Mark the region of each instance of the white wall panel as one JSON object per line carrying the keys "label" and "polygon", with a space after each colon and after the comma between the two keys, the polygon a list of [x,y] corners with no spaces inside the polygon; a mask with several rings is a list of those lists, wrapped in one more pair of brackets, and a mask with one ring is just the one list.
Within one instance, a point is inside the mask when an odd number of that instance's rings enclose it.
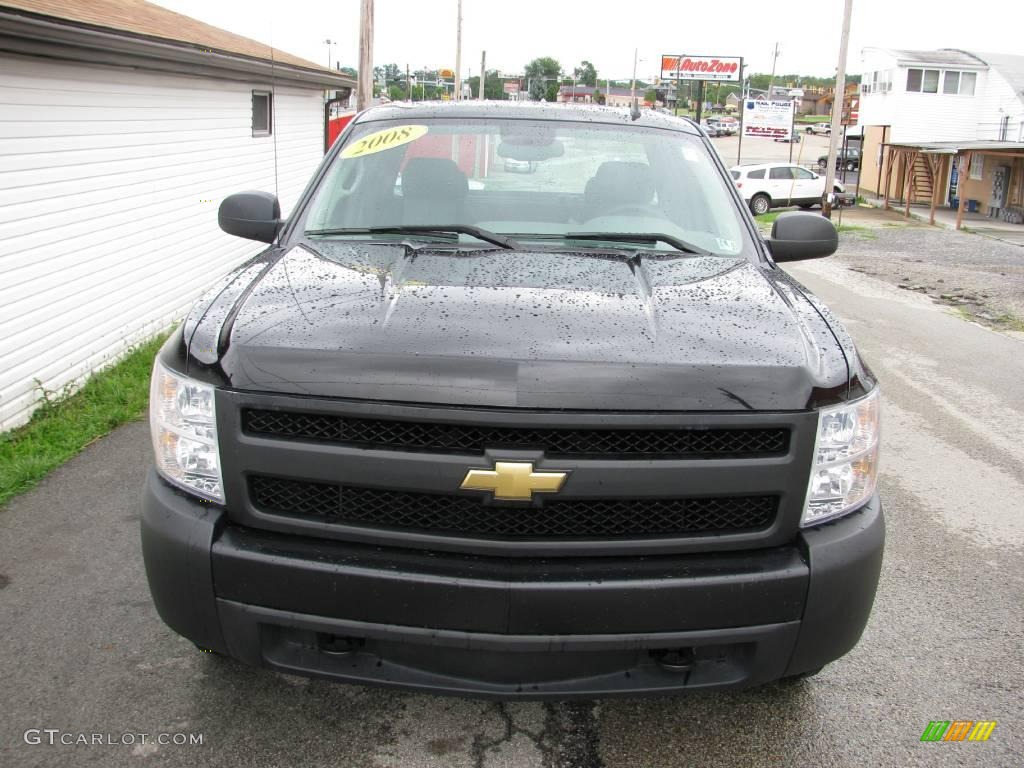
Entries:
{"label": "white wall panel", "polygon": [[251,90],[270,90],[268,82],[244,83],[0,56],[0,431],[25,422],[38,398],[36,379],[49,391],[80,382],[91,372],[114,361],[122,352],[181,318],[196,297],[219,276],[261,250],[262,246],[225,235],[216,225],[216,209],[223,196],[246,189],[275,190],[275,140],[278,192],[286,216],[323,155],[323,112],[321,91],[295,88],[276,88],[274,137],[251,137]]}

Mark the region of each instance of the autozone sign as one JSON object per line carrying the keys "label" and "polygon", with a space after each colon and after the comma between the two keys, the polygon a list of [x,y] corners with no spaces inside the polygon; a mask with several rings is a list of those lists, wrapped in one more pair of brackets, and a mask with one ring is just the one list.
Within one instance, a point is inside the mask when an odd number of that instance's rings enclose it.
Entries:
{"label": "autozone sign", "polygon": [[662,79],[701,80],[724,82],[738,82],[741,76],[742,66],[742,58],[736,57],[694,56],[684,55],[662,55],[661,74]]}

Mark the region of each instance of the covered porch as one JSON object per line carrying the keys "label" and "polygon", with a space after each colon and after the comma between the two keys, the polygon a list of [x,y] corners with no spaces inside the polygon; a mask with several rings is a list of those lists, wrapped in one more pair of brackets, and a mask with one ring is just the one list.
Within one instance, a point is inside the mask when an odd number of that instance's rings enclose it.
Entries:
{"label": "covered porch", "polygon": [[1024,143],[993,141],[971,142],[937,142],[914,144],[883,144],[884,180],[882,202],[883,208],[903,207],[905,217],[910,217],[911,205],[928,206],[928,223],[935,224],[938,217],[946,225],[951,217],[953,228],[961,229],[965,221],[971,221],[971,228],[993,228],[997,230],[1023,230],[1024,216]]}

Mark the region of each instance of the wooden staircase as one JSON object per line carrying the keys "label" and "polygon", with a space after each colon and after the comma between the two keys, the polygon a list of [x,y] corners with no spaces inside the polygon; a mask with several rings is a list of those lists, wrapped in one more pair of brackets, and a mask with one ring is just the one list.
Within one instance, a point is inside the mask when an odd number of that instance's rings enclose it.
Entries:
{"label": "wooden staircase", "polygon": [[918,153],[915,158],[911,171],[911,198],[912,202],[930,204],[934,191],[935,180],[932,167],[925,155]]}

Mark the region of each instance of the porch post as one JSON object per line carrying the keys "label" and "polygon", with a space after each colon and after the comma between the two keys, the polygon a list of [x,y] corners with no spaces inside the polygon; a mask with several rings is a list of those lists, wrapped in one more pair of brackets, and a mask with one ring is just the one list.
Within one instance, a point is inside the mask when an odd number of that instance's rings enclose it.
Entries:
{"label": "porch post", "polygon": [[911,201],[911,187],[913,179],[914,170],[914,166],[916,162],[917,151],[912,151],[908,153],[909,157],[906,163],[905,182],[904,188],[905,190],[905,218],[909,218]]}
{"label": "porch post", "polygon": [[960,230],[962,226],[962,221],[966,206],[966,194],[965,185],[969,171],[972,153],[968,150],[962,157],[961,164],[958,173],[958,181],[957,192],[959,200],[955,229]]}
{"label": "porch post", "polygon": [[885,178],[883,210],[889,209],[889,194],[892,171],[892,166],[894,159],[894,151],[891,146],[886,148],[886,153],[887,157]]}

